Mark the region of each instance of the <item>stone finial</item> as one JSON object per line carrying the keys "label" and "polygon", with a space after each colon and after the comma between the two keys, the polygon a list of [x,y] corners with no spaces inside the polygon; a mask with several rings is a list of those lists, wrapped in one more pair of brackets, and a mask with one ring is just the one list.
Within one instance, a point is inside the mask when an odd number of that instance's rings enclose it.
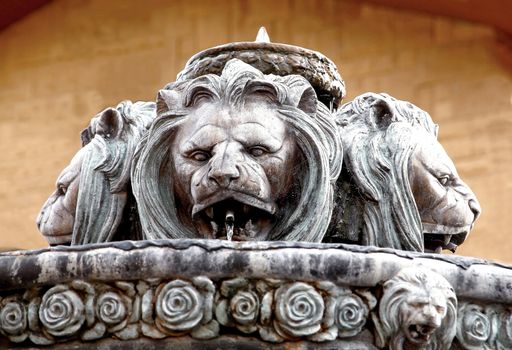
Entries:
{"label": "stone finial", "polygon": [[265,27],[263,25],[259,30],[257,34],[255,42],[262,42],[269,43],[271,42],[267,31]]}

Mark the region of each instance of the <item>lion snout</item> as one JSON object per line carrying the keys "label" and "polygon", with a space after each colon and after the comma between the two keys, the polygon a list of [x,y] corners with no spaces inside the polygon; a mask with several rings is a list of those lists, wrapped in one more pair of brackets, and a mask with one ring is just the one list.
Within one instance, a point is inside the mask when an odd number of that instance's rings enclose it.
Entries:
{"label": "lion snout", "polygon": [[440,327],[442,320],[443,316],[438,313],[434,311],[429,311],[424,314],[425,323],[421,324],[425,329],[426,330],[430,328],[432,329],[432,332],[439,327]]}
{"label": "lion snout", "polygon": [[208,172],[207,176],[209,181],[222,188],[228,188],[231,182],[239,178],[241,173],[239,165],[235,162],[229,160],[220,162],[219,161],[213,162]]}
{"label": "lion snout", "polygon": [[474,216],[473,222],[480,216],[481,212],[481,208],[479,202],[475,199],[477,198],[472,198],[468,201],[468,205]]}
{"label": "lion snout", "polygon": [[43,207],[37,216],[36,220],[36,224],[39,231],[41,231],[41,227],[43,219],[45,216],[45,212]]}

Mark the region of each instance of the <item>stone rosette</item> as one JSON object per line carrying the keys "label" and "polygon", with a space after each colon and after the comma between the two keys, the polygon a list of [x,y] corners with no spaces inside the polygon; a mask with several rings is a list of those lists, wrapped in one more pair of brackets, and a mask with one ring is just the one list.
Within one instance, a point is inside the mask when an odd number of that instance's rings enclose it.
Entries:
{"label": "stone rosette", "polygon": [[42,302],[39,311],[39,318],[45,332],[54,337],[62,337],[74,335],[81,327],[85,320],[85,306],[83,301],[77,292],[65,285],[60,285],[52,288],[43,295]]}
{"label": "stone rosette", "polygon": [[372,294],[366,291],[362,291],[360,296],[347,289],[343,289],[338,297],[336,301],[336,306],[334,314],[335,323],[338,329],[338,337],[345,338],[354,336],[360,333],[366,325],[370,311],[376,305],[376,299]]}
{"label": "stone rosette", "polygon": [[465,348],[470,350],[483,349],[487,348],[486,344],[491,336],[492,332],[491,325],[491,319],[487,314],[485,309],[483,306],[470,303],[465,303],[460,306],[458,312],[459,321],[457,329],[457,338]]}
{"label": "stone rosette", "polygon": [[320,283],[290,282],[275,280],[267,280],[251,281],[244,278],[236,278],[222,282],[216,309],[216,317],[220,324],[227,327],[234,327],[245,333],[253,333],[258,331],[262,339],[271,342],[282,342],[288,340],[305,339],[320,342],[334,340],[337,336],[343,338],[354,336],[361,332],[367,321],[369,310],[375,305],[363,300],[347,288],[338,287],[328,282]]}
{"label": "stone rosette", "polygon": [[321,323],[325,310],[325,303],[321,295],[316,289],[309,285],[301,282],[297,282],[281,286],[275,293],[276,305],[276,320],[273,322],[277,332],[283,337],[292,337],[311,336],[321,330]]}
{"label": "stone rosette", "polygon": [[142,333],[151,338],[164,338],[168,336],[177,336],[187,334],[199,339],[209,339],[218,335],[219,329],[218,322],[213,319],[213,298],[215,291],[215,287],[212,281],[204,277],[196,277],[191,282],[179,279],[164,283],[157,284],[155,289],[145,285],[140,289],[146,289],[142,297]]}
{"label": "stone rosette", "polygon": [[244,278],[237,278],[228,280],[222,282],[219,293],[219,299],[215,310],[215,314],[220,324],[227,327],[235,327],[243,333],[251,333],[255,332],[259,329],[260,303],[261,296],[258,292],[256,287],[248,280]]}
{"label": "stone rosette", "polygon": [[464,302],[459,305],[458,313],[457,332],[456,338],[461,347],[468,350],[485,349],[508,349],[512,348],[512,309],[508,306],[496,304],[484,304],[473,302]]}
{"label": "stone rosette", "polygon": [[0,332],[7,337],[13,342],[22,342],[28,337],[27,328],[28,324],[27,317],[27,311],[26,307],[19,296],[11,296],[1,300],[0,305]]}

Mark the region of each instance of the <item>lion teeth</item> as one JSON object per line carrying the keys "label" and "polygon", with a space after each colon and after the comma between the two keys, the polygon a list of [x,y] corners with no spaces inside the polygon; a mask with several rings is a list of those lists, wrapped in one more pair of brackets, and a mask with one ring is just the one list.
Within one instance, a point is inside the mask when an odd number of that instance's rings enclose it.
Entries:
{"label": "lion teeth", "polygon": [[448,244],[450,241],[452,237],[452,235],[445,235],[444,242],[443,242],[445,246],[448,245]]}
{"label": "lion teeth", "polygon": [[437,254],[440,254],[441,253],[443,248],[442,246],[438,246],[435,250],[436,255]]}
{"label": "lion teeth", "polygon": [[210,225],[211,225],[213,230],[214,236],[217,234],[218,230],[218,226],[216,222],[212,221],[210,221]]}
{"label": "lion teeth", "polygon": [[447,249],[453,252],[454,254],[457,248],[457,245],[453,244],[455,243],[449,242],[451,243],[447,244],[446,249]]}
{"label": "lion teeth", "polygon": [[213,219],[214,215],[214,212],[213,207],[208,207],[205,211],[207,216],[212,219]]}
{"label": "lion teeth", "polygon": [[225,222],[227,238],[228,241],[231,241],[234,233],[234,229],[235,219],[234,213],[232,210],[228,210],[226,213]]}
{"label": "lion teeth", "polygon": [[254,228],[254,224],[253,226],[252,221],[250,218],[245,225],[244,230],[248,233],[249,237],[254,237],[255,233]]}

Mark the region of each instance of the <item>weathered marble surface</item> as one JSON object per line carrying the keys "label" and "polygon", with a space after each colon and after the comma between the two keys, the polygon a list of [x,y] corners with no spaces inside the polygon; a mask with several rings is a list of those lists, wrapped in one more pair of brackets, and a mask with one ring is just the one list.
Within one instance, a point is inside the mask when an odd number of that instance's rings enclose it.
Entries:
{"label": "weathered marble surface", "polygon": [[181,240],[128,241],[68,247],[62,246],[32,251],[19,251],[0,254],[0,285],[2,290],[25,288],[42,284],[53,284],[80,279],[94,279],[99,281],[144,279],[150,276],[156,278],[169,278],[177,275],[189,278],[201,275],[211,278],[227,277],[278,278],[312,281],[327,280],[337,283],[360,287],[373,286],[394,276],[400,269],[412,265],[425,265],[444,276],[453,285],[458,296],[512,304],[512,267],[481,259],[457,256],[415,253],[390,249],[339,244],[320,244],[293,242],[229,242],[217,240]]}
{"label": "weathered marble surface", "polygon": [[342,152],[335,122],[329,110],[319,100],[309,81],[298,75],[277,76],[267,75],[235,58],[226,63],[220,76],[210,74],[193,79],[171,83],[159,91],[157,98],[157,116],[148,132],[138,145],[133,162],[131,182],[140,218],[144,239],[187,238],[206,238],[242,241],[298,241],[321,242],[328,225],[333,204],[334,184],[342,167]]}
{"label": "weathered marble surface", "polygon": [[[330,244],[267,242],[229,242],[213,240],[160,240],[156,241],[122,242],[84,246],[52,248],[38,251],[23,251],[0,254],[0,332],[14,342],[28,341],[40,345],[81,340],[76,349],[88,349],[89,343],[112,337],[127,341],[138,339],[135,344],[143,344],[146,338],[161,339],[179,344],[182,335],[187,335],[199,341],[227,342],[236,334],[248,334],[248,347],[273,349],[273,343],[292,342],[292,347],[307,346],[307,341],[319,344],[356,339],[367,346],[385,347],[393,337],[389,329],[380,325],[384,315],[403,323],[404,318],[392,313],[407,311],[412,330],[425,332],[425,345],[431,344],[430,335],[452,327],[455,338],[453,345],[466,349],[505,347],[512,343],[509,333],[498,330],[507,328],[512,316],[507,304],[512,304],[512,268],[478,259],[398,251],[389,249]],[[397,287],[408,292],[391,296],[387,299],[406,302],[407,308],[378,305]],[[446,306],[458,304],[456,321],[452,316],[450,325],[437,328],[447,316]],[[425,284],[410,283],[418,272],[424,273]],[[427,295],[426,310],[411,301]],[[435,292],[436,288],[447,297],[454,300],[447,303]],[[402,349],[390,342],[390,349]],[[424,348],[443,349],[448,347],[436,346]]]}
{"label": "weathered marble surface", "polygon": [[38,220],[38,227],[51,244],[85,244],[131,239],[206,238],[242,241],[291,241],[349,243],[415,251],[454,251],[466,238],[480,212],[478,200],[458,175],[453,164],[437,140],[437,127],[428,114],[410,103],[384,94],[366,93],[339,107],[346,90],[335,64],[320,53],[304,48],[270,42],[263,28],[256,42],[233,43],[205,50],[192,57],[178,77],[158,92],[156,103],[124,102],[97,115],[84,132],[84,145],[59,178],[56,191],[44,205]]}

